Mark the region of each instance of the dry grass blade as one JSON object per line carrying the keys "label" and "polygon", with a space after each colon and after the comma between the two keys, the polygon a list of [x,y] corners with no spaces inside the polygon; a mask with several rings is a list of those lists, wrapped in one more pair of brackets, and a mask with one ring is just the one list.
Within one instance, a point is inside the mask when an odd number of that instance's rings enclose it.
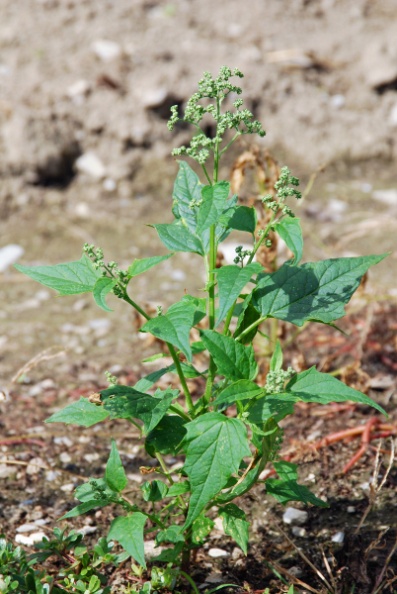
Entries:
{"label": "dry grass blade", "polygon": [[17,383],[20,378],[27,373],[36,367],[44,361],[47,361],[62,356],[66,354],[65,348],[56,352],[52,352],[56,349],[58,349],[61,347],[55,345],[46,349],[32,358],[21,368],[17,371],[11,379],[11,383]]}

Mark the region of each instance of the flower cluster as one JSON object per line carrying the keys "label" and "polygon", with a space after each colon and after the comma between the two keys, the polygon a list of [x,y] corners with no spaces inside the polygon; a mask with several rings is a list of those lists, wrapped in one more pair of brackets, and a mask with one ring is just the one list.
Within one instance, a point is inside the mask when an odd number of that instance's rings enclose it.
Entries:
{"label": "flower cluster", "polygon": [[111,278],[117,280],[118,282],[112,289],[113,293],[120,298],[124,297],[126,288],[130,279],[128,272],[119,269],[117,262],[112,261],[105,263],[103,250],[99,247],[95,247],[95,245],[86,243],[83,248],[83,253],[85,253],[92,262],[95,269],[100,270],[103,277]]}
{"label": "flower cluster", "polygon": [[276,197],[270,194],[266,195],[262,198],[262,202],[271,210],[276,213],[281,210],[282,214],[291,217],[295,217],[295,215],[290,207],[284,204],[287,197],[294,197],[299,200],[302,196],[301,192],[290,186],[298,186],[300,182],[298,178],[291,175],[291,173],[288,167],[283,167],[281,170],[279,179],[274,185],[276,192]]}
{"label": "flower cluster", "polygon": [[[191,96],[186,105],[184,116],[180,118],[177,105],[171,107],[171,117],[168,123],[168,128],[172,131],[176,123],[181,120],[195,126],[199,132],[192,139],[189,145],[177,148],[172,151],[173,155],[186,155],[196,160],[199,164],[204,165],[211,153],[216,151],[223,140],[225,133],[229,130],[236,130],[235,136],[231,143],[239,136],[243,134],[257,134],[262,137],[266,134],[260,122],[254,119],[253,114],[247,109],[240,109],[244,103],[240,97],[233,102],[234,111],[221,112],[220,107],[223,101],[230,93],[240,95],[243,90],[230,82],[230,78],[234,76],[242,79],[243,75],[237,68],[232,71],[229,67],[223,66],[215,79],[209,72],[205,72],[203,77],[198,84],[198,91]],[[204,117],[209,115],[216,121],[216,131],[213,137],[208,136],[202,129],[200,125]]]}
{"label": "flower cluster", "polygon": [[292,367],[288,367],[288,370],[279,370],[269,371],[267,375],[266,382],[264,387],[267,393],[279,393],[284,390],[285,382],[290,379],[296,373]]}

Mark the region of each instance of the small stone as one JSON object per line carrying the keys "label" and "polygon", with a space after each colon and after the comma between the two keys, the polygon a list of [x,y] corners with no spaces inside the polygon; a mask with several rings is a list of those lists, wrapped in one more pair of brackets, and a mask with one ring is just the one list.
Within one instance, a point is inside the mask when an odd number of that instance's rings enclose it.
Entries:
{"label": "small stone", "polygon": [[356,508],[353,506],[348,506],[347,509],[347,513],[354,513],[356,512]]}
{"label": "small stone", "polygon": [[293,566],[287,570],[292,575],[297,578],[301,577],[303,574],[303,572],[301,568],[297,566]]}
{"label": "small stone", "polygon": [[72,459],[70,455],[66,452],[62,452],[59,457],[60,461],[64,464],[66,464],[70,463]]}
{"label": "small stone", "polygon": [[26,523],[27,524],[20,525],[20,526],[16,528],[16,532],[20,533],[31,532],[37,530],[37,526],[36,524],[32,524]]}
{"label": "small stone", "polygon": [[397,206],[397,190],[395,189],[386,189],[384,190],[378,190],[373,192],[373,197],[377,200],[391,206]]}
{"label": "small stone", "polygon": [[92,526],[86,525],[85,527],[84,525],[81,529],[77,530],[77,532],[84,535],[84,536],[86,535],[95,533],[97,531],[97,527],[96,526]]}
{"label": "small stone", "polygon": [[91,214],[91,213],[90,209],[87,203],[83,202],[80,202],[75,205],[74,210],[74,214],[80,218],[85,219],[89,218]]}
{"label": "small stone", "polygon": [[183,281],[186,279],[186,275],[184,271],[177,269],[172,271],[171,272],[170,276],[173,280],[178,281]]}
{"label": "small stone", "polygon": [[67,493],[72,493],[75,488],[75,487],[74,483],[68,483],[63,485],[59,488],[63,491]]}
{"label": "small stone", "polygon": [[67,89],[67,95],[74,103],[81,104],[85,97],[89,94],[90,90],[90,83],[86,80],[82,79],[77,81],[71,85]]}
{"label": "small stone", "polygon": [[330,102],[333,108],[334,107],[335,109],[339,109],[342,108],[345,104],[345,100],[346,102],[344,95],[340,94],[335,94],[330,97]]}
{"label": "small stone", "polygon": [[85,174],[94,179],[99,180],[105,176],[106,172],[105,167],[102,162],[96,154],[92,152],[87,152],[82,155],[76,160],[75,165],[78,172]]}
{"label": "small stone", "polygon": [[226,551],[222,549],[218,548],[212,548],[208,550],[208,555],[213,558],[224,558],[230,556],[230,554]]}
{"label": "small stone", "polygon": [[283,519],[284,523],[289,524],[294,524],[301,525],[307,522],[308,518],[308,513],[305,511],[297,509],[292,507],[288,507],[283,515]]}
{"label": "small stone", "polygon": [[4,272],[22,256],[25,250],[20,246],[16,244],[10,244],[0,249],[0,273]]}
{"label": "small stone", "polygon": [[59,437],[55,437],[54,440],[53,440],[55,444],[59,445],[63,445],[67,447],[71,447],[73,444],[73,442],[69,437],[65,436],[61,436]]}
{"label": "small stone", "polygon": [[122,50],[120,45],[116,42],[109,40],[103,39],[99,39],[92,44],[92,48],[96,56],[104,62],[109,62],[117,58],[121,55]]}
{"label": "small stone", "polygon": [[32,458],[26,468],[26,473],[30,475],[34,475],[39,473],[45,465],[44,461],[40,458],[36,457],[38,458]]}
{"label": "small stone", "polygon": [[116,189],[117,185],[115,181],[111,178],[106,178],[103,183],[103,188],[108,192],[112,192]]}
{"label": "small stone", "polygon": [[145,558],[150,559],[160,554],[164,548],[165,547],[157,546],[154,540],[148,540],[144,542],[144,548]]}
{"label": "small stone", "polygon": [[302,538],[307,538],[308,536],[306,529],[298,526],[292,526],[291,530],[293,535]]}
{"label": "small stone", "polygon": [[17,471],[16,467],[12,465],[2,464],[0,464],[0,479],[2,479],[10,477],[15,475]]}
{"label": "small stone", "polygon": [[20,544],[27,546],[32,546],[36,543],[40,542],[44,539],[48,540],[46,534],[43,532],[36,532],[34,533],[33,533],[28,536],[21,534],[17,534],[15,538],[15,543]]}
{"label": "small stone", "polygon": [[222,582],[223,580],[222,574],[214,572],[207,576],[205,580],[207,584],[218,584]]}
{"label": "small stone", "polygon": [[84,459],[89,463],[91,463],[99,459],[100,457],[100,455],[96,452],[92,453],[89,453],[84,455]]}
{"label": "small stone", "polygon": [[340,531],[339,531],[332,536],[331,541],[335,543],[342,544],[344,541],[345,536],[344,532]]}
{"label": "small stone", "polygon": [[397,102],[392,108],[389,116],[389,120],[390,124],[394,127],[397,127]]}

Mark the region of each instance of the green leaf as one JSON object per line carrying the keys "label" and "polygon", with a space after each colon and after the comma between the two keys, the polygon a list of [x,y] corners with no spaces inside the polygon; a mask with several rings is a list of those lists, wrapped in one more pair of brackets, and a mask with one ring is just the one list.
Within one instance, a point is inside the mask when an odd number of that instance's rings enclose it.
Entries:
{"label": "green leaf", "polygon": [[170,371],[170,366],[168,366],[155,371],[140,379],[133,387],[136,391],[141,392],[145,392],[151,388],[161,377]]}
{"label": "green leaf", "polygon": [[189,478],[192,493],[185,527],[189,527],[199,515],[209,501],[224,488],[229,478],[238,471],[242,458],[251,454],[248,444],[246,427],[241,420],[226,417],[219,413],[207,413],[184,425],[187,431],[184,442],[186,457],[184,469]]}
{"label": "green leaf", "polygon": [[261,425],[271,418],[278,422],[294,412],[294,405],[296,401],[295,397],[294,397],[289,394],[281,393],[268,395],[255,401],[249,411],[248,420],[249,422],[257,425]]}
{"label": "green leaf", "polygon": [[173,544],[184,542],[183,527],[179,525],[170,525],[167,529],[159,531],[156,536],[156,544],[160,544],[164,542],[169,542]]}
{"label": "green leaf", "polygon": [[159,224],[153,225],[157,232],[161,241],[169,250],[179,252],[189,252],[196,253],[200,255],[205,255],[205,249],[200,238],[193,234],[189,229],[179,222],[175,222],[171,224]]}
{"label": "green leaf", "polygon": [[190,491],[190,485],[188,481],[181,481],[183,482],[175,483],[169,487],[169,491],[168,489],[167,497],[172,497],[180,495],[186,493]]}
{"label": "green leaf", "polygon": [[16,269],[47,287],[57,290],[60,295],[69,295],[92,292],[97,281],[101,277],[101,273],[93,267],[93,265],[87,256],[83,255],[80,260],[66,263],[49,266],[30,266],[14,265]]}
{"label": "green leaf", "polygon": [[214,527],[215,524],[213,520],[203,515],[199,515],[192,523],[192,530],[191,537],[192,543],[196,545],[200,545],[204,543],[206,538],[210,533]]}
{"label": "green leaf", "polygon": [[121,460],[117,447],[116,443],[112,438],[111,445],[111,451],[106,465],[105,478],[108,485],[113,491],[120,492],[125,488],[128,482]]}
{"label": "green leaf", "polygon": [[249,380],[239,380],[227,386],[216,398],[214,403],[217,405],[225,404],[229,405],[233,404],[237,401],[240,401],[252,399],[264,393],[264,388]]}
{"label": "green leaf", "polygon": [[248,551],[249,529],[249,524],[246,520],[246,516],[243,510],[242,510],[236,505],[231,503],[219,509],[219,515],[222,517],[224,530],[227,535],[231,536],[246,555]]}
{"label": "green leaf", "polygon": [[60,520],[77,517],[84,514],[97,508],[101,508],[108,505],[109,501],[95,499],[90,501],[86,501],[76,506],[71,510],[62,516]]}
{"label": "green leaf", "polygon": [[235,341],[233,338],[223,335],[211,330],[203,330],[201,334],[203,342],[212,356],[220,374],[231,380],[248,379],[254,379],[257,373],[257,365],[254,352],[252,346],[246,346]]}
{"label": "green leaf", "polygon": [[100,392],[104,403],[105,410],[110,414],[111,418],[136,419],[143,421],[144,425],[144,432],[147,434],[159,423],[167,411],[173,399],[179,395],[179,391],[168,388],[164,391],[158,390],[154,396],[139,392],[132,387],[116,385]]}
{"label": "green leaf", "polygon": [[201,183],[197,175],[185,161],[179,161],[179,170],[174,184],[173,195],[173,214],[177,219],[181,219],[191,232],[195,233],[197,224],[197,208],[193,205],[197,205],[201,202],[203,185]]}
{"label": "green leaf", "polygon": [[142,567],[146,568],[146,565],[144,555],[144,542],[143,531],[147,516],[139,512],[136,512],[129,516],[117,517],[112,523],[106,540],[116,540]]}
{"label": "green leaf", "polygon": [[296,465],[285,461],[274,462],[274,467],[280,478],[278,479],[267,479],[265,484],[267,493],[270,494],[283,504],[285,504],[290,501],[300,501],[306,504],[309,503],[322,507],[328,507],[328,504],[314,495],[307,487],[297,483],[297,476]]}
{"label": "green leaf", "polygon": [[275,347],[271,358],[270,365],[270,370],[273,371],[278,371],[282,369],[283,361],[283,354],[281,344],[279,340],[276,340]]}
{"label": "green leaf", "polygon": [[303,249],[303,240],[301,227],[299,218],[291,217],[287,217],[273,225],[274,230],[284,241],[289,249],[293,252],[294,256],[292,263],[298,265],[302,257]]}
{"label": "green leaf", "polygon": [[[261,317],[260,314],[255,307],[251,304],[252,294],[251,294],[244,298],[244,302],[242,304],[241,310],[238,316],[237,326],[233,336],[236,338],[244,331]],[[241,344],[250,344],[258,332],[259,326],[256,326],[241,339]]]}
{"label": "green leaf", "polygon": [[133,263],[129,266],[128,271],[128,275],[132,278],[149,270],[153,267],[166,260],[173,256],[173,253],[162,256],[157,256],[140,259],[135,259]]}
{"label": "green leaf", "polygon": [[234,265],[223,266],[217,270],[218,291],[219,301],[219,309],[217,319],[215,324],[217,325],[223,320],[245,286],[250,280],[252,276],[256,274],[262,270],[262,266],[257,263],[252,263],[242,268],[240,266]]}
{"label": "green leaf", "polygon": [[109,486],[106,482],[104,478],[90,478],[89,481],[78,486],[75,491],[74,494],[77,499],[82,502],[87,502],[95,499],[100,491],[109,503],[116,494]]}
{"label": "green leaf", "polygon": [[253,303],[262,315],[288,321],[298,326],[302,326],[308,320],[329,323],[345,315],[344,308],[359,285],[361,278],[370,266],[380,262],[386,255],[334,259],[294,266],[287,262],[275,273],[260,275],[257,287],[253,293]]}
{"label": "green leaf", "polygon": [[235,210],[231,218],[229,219],[228,224],[229,227],[235,230],[244,231],[253,234],[255,231],[257,223],[257,213],[255,207],[242,206],[238,206]]}
{"label": "green leaf", "polygon": [[154,429],[148,433],[145,443],[145,448],[149,455],[154,457],[156,452],[163,454],[177,455],[180,449],[181,443],[185,435],[186,431],[184,427],[185,422],[180,416],[165,415],[160,421]]}
{"label": "green leaf", "polygon": [[296,401],[315,402],[323,404],[327,404],[333,402],[340,402],[351,401],[373,407],[381,413],[388,416],[384,409],[370,398],[364,394],[348,386],[336,378],[324,373],[319,372],[313,367],[294,376],[286,386],[286,391],[295,397]]}
{"label": "green leaf", "polygon": [[48,423],[61,422],[67,424],[74,424],[85,427],[89,427],[106,419],[110,414],[105,410],[103,406],[99,406],[92,403],[87,399],[81,397],[78,402],[74,402],[63,409],[55,413],[44,422]]}
{"label": "green leaf", "polygon": [[215,504],[224,504],[244,494],[249,491],[256,482],[261,471],[261,466],[258,464],[257,466],[250,470],[242,481],[234,486],[231,491],[226,493],[222,493],[216,497]]}
{"label": "green leaf", "polygon": [[149,332],[158,338],[166,342],[169,342],[180,349],[185,355],[190,362],[192,359],[192,355],[189,338],[190,331],[194,324],[196,309],[193,303],[187,301],[183,299],[176,303],[169,308],[166,314],[161,315],[151,319],[141,328],[141,332]]}
{"label": "green leaf", "polygon": [[117,284],[118,280],[105,277],[102,277],[97,280],[93,289],[93,296],[98,306],[104,310],[108,312],[114,311],[108,307],[105,300],[106,296],[110,293]]}
{"label": "green leaf", "polygon": [[224,181],[220,181],[210,186],[204,186],[201,192],[202,200],[198,211],[197,220],[197,228],[196,232],[199,236],[206,230],[210,228],[213,224],[217,224],[225,208],[230,190],[230,184]]}
{"label": "green leaf", "polygon": [[141,489],[143,493],[143,497],[145,501],[153,501],[151,502],[161,501],[167,494],[168,489],[167,485],[163,482],[159,480],[154,480],[152,481],[147,481],[141,485]]}

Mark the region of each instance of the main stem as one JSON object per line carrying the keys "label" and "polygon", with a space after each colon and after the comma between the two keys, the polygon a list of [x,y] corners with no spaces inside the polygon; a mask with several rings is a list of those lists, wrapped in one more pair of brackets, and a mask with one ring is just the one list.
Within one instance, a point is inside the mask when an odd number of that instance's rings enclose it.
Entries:
{"label": "main stem", "polygon": [[[208,306],[209,322],[209,329],[213,329],[215,325],[215,295],[216,279],[215,275],[217,251],[216,234],[216,226],[214,223],[210,228],[210,245],[208,263],[208,295],[209,302]],[[216,367],[212,356],[210,355],[208,375],[207,380],[206,387],[203,399],[205,404],[209,404],[211,397],[213,384],[216,372]],[[213,185],[218,182],[220,154],[219,145],[218,130],[216,133],[216,141],[214,153]],[[217,114],[216,121],[219,121],[221,100],[217,97]]]}

